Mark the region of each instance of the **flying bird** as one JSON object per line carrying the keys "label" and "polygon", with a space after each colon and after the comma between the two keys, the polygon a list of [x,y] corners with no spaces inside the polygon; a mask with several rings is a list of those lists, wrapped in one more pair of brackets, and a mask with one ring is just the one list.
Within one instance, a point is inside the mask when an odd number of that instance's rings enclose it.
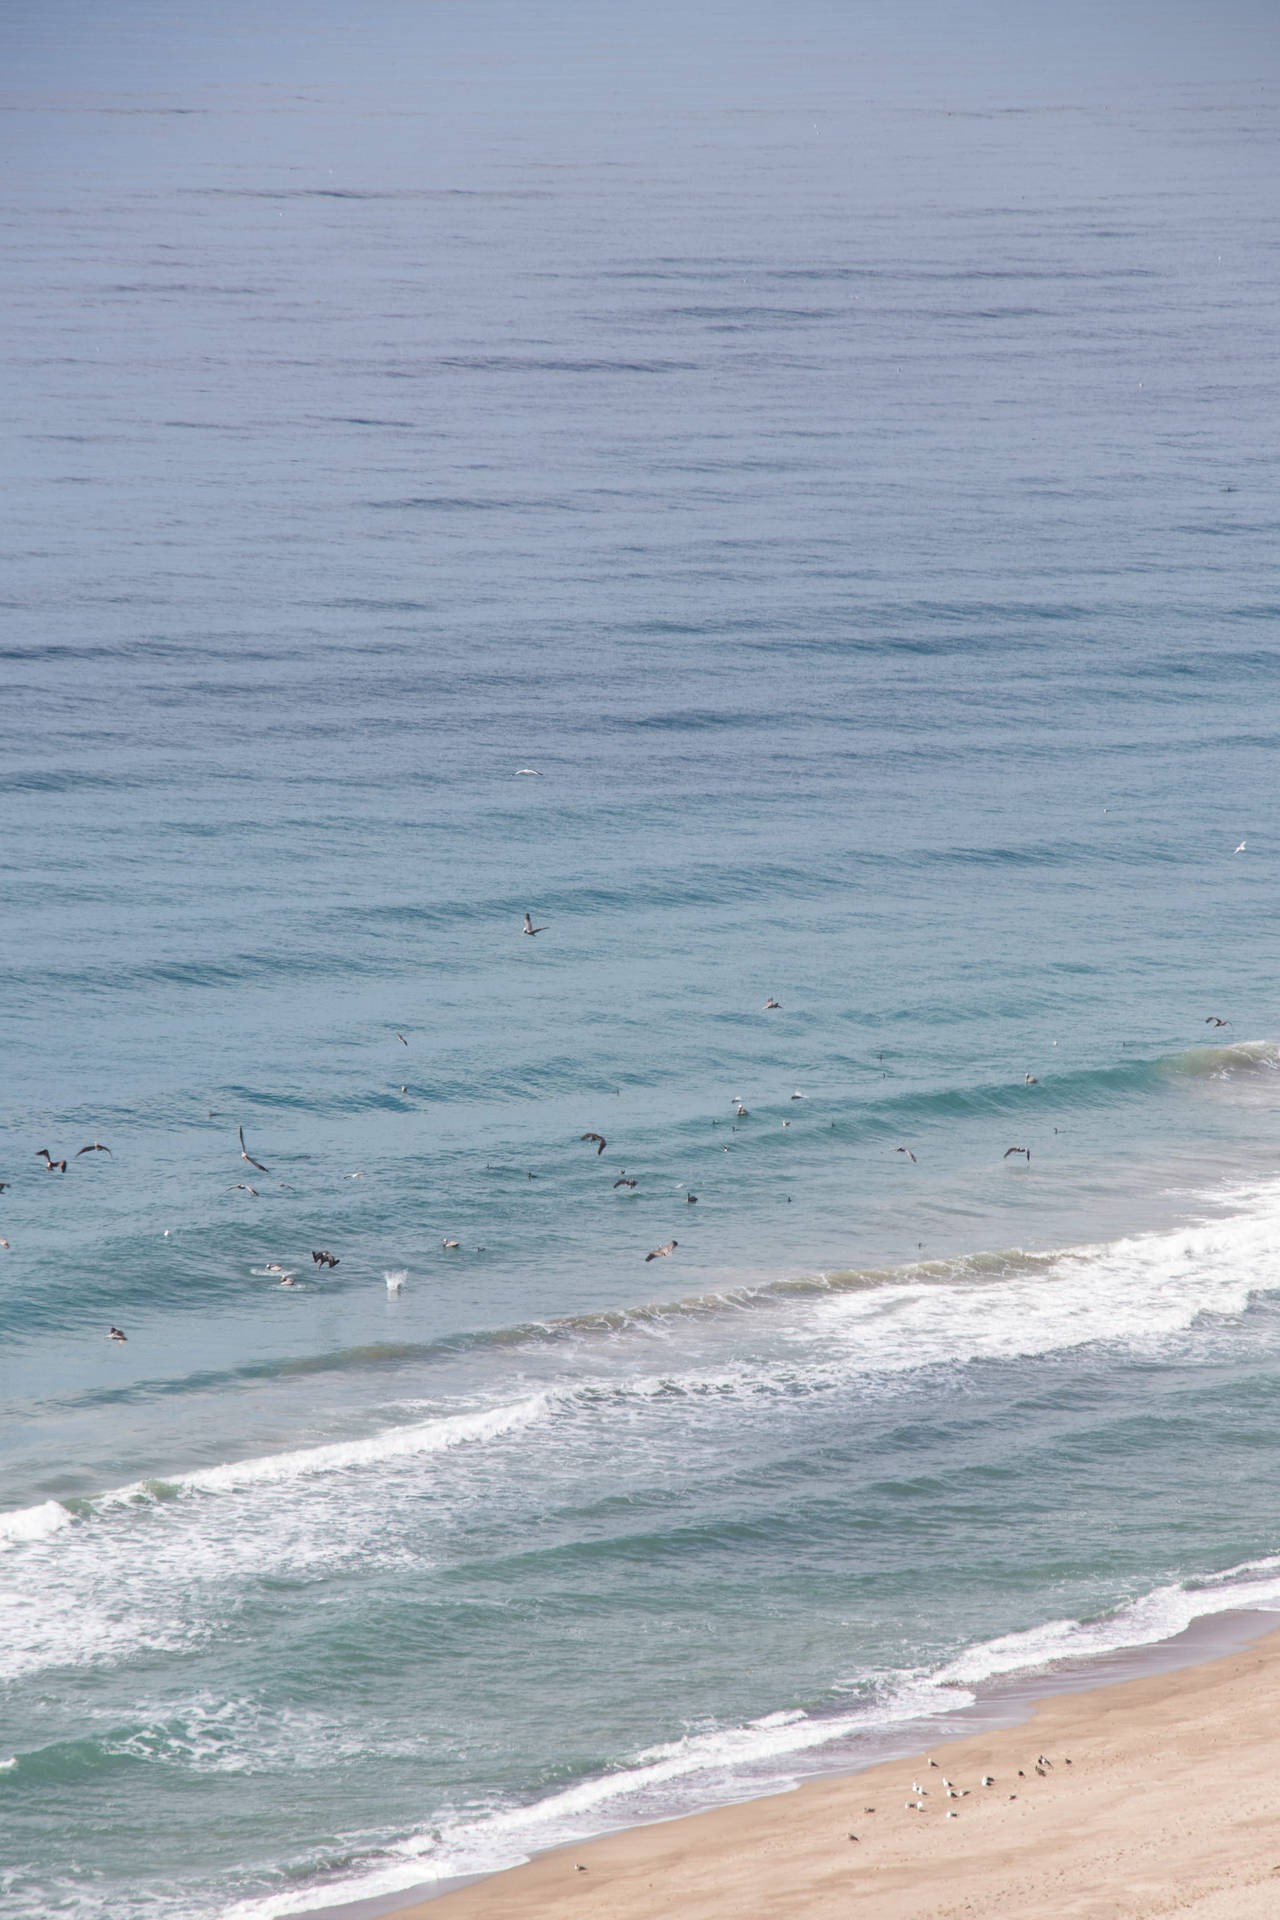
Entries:
{"label": "flying bird", "polygon": [[616,1180],[613,1184],[615,1190],[620,1187],[624,1187],[630,1189],[635,1189],[638,1184],[637,1179],[623,1176]]}
{"label": "flying bird", "polygon": [[109,1327],[108,1338],[118,1343],[124,1343],[128,1340],[124,1332],[117,1327],[113,1325]]}
{"label": "flying bird", "polygon": [[401,1043],[407,1047],[408,1043],[403,1034],[396,1030],[396,1036],[401,1042]]}
{"label": "flying bird", "polygon": [[1030,1162],[1030,1155],[1029,1148],[1022,1146],[1012,1146],[1005,1151],[1003,1158],[1006,1159],[1013,1155],[1020,1154],[1025,1155],[1028,1166]]}
{"label": "flying bird", "polygon": [[527,935],[533,936],[546,929],[546,924],[539,926],[533,926],[530,913],[526,911],[524,917],[523,933]]}
{"label": "flying bird", "polygon": [[763,1010],[780,1010],[780,1003],[776,1001],[773,997],[769,997],[764,1004]]}
{"label": "flying bird", "polygon": [[1216,1016],[1208,1016],[1204,1024],[1212,1025],[1216,1029],[1220,1029],[1231,1025],[1229,1021]]}
{"label": "flying bird", "polygon": [[35,1157],[39,1157],[45,1160],[47,1170],[52,1171],[56,1170],[65,1174],[67,1166],[67,1160],[54,1160],[50,1155],[49,1150],[45,1148],[36,1151]]}
{"label": "flying bird", "polygon": [[586,1132],[579,1138],[583,1142],[597,1142],[597,1157],[602,1156],[607,1146],[607,1140],[596,1132]]}
{"label": "flying bird", "polygon": [[1238,854],[1246,849],[1247,841],[1243,841],[1234,849],[1234,853]]}
{"label": "flying bird", "polygon": [[517,775],[523,775],[537,777],[544,777],[540,770],[523,767],[516,770]]}
{"label": "flying bird", "polygon": [[255,1197],[260,1197],[257,1190],[247,1183],[237,1182],[225,1189],[226,1191],[245,1190]]}
{"label": "flying bird", "polygon": [[111,1149],[101,1143],[96,1141],[78,1150],[75,1157],[79,1157],[85,1153],[96,1152],[105,1152],[111,1155]]}
{"label": "flying bird", "polygon": [[313,1263],[333,1268],[339,1263],[339,1259],[326,1249],[318,1252],[313,1250],[311,1254]]}
{"label": "flying bird", "polygon": [[243,1128],[241,1125],[238,1130],[243,1160],[251,1166],[262,1172],[270,1171],[263,1164],[258,1162],[248,1153],[243,1132]]}
{"label": "flying bird", "polygon": [[913,1164],[917,1163],[915,1154],[908,1148],[903,1146],[899,1146],[894,1149],[895,1153],[904,1154],[910,1159]]}
{"label": "flying bird", "polygon": [[645,1259],[647,1263],[659,1257],[669,1256],[679,1244],[674,1238],[655,1249],[646,1254]]}

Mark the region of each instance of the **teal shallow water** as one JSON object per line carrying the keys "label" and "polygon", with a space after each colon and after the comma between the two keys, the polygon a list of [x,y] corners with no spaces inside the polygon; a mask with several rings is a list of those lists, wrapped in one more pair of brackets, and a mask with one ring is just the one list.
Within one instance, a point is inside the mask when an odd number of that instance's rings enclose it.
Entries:
{"label": "teal shallow water", "polygon": [[1195,1612],[1276,1601],[1277,1025],[1274,991],[1276,657],[1274,35],[1247,9],[1146,45],[1124,10],[1022,24],[936,11],[916,42],[878,14],[744,15],[377,7],[358,33],[334,10],[100,19],[70,2],[7,19],[10,416],[0,754],[6,916],[2,1270],[0,1884],[14,1914],[180,1920],[275,1913],[499,1865],[554,1840],[779,1784],[1006,1672],[1175,1634]]}

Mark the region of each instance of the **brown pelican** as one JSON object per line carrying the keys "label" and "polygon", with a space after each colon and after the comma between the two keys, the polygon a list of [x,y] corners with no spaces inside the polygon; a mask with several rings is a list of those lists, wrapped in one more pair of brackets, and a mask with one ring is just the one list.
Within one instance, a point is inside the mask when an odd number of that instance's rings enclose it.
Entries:
{"label": "brown pelican", "polygon": [[647,1263],[659,1257],[669,1256],[676,1248],[678,1243],[674,1238],[644,1256]]}
{"label": "brown pelican", "polygon": [[602,1156],[607,1146],[607,1140],[596,1132],[586,1132],[579,1138],[583,1142],[597,1142],[597,1157]]}
{"label": "brown pelican", "polygon": [[533,936],[546,929],[546,924],[539,926],[533,926],[530,913],[526,911],[524,917],[524,923],[522,932],[527,935]]}

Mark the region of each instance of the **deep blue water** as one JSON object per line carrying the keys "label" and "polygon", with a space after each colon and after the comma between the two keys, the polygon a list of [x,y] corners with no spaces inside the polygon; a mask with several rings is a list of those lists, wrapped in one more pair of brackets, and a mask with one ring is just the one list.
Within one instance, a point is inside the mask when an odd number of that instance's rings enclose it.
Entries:
{"label": "deep blue water", "polygon": [[0,718],[4,939],[0,1887],[14,1916],[170,1920],[272,1914],[503,1864],[556,1839],[782,1784],[1009,1670],[1172,1635],[1197,1612],[1280,1599],[1280,1126],[1275,977],[1277,650],[1275,26],[1263,8],[1165,14],[1159,39],[1137,9],[834,8],[433,5],[100,8],[19,0],[3,21],[6,402]]}

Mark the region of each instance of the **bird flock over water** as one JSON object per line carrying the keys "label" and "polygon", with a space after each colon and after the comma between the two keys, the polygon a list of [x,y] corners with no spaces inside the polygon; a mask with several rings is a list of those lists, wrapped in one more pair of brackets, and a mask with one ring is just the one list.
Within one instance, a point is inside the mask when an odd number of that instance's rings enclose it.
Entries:
{"label": "bird flock over water", "polygon": [[[112,1155],[111,1147],[95,1138],[70,1156],[56,1157],[47,1146],[36,1150],[35,1157],[43,1162],[46,1172],[65,1176],[71,1163],[88,1154]],[[242,1123],[237,1129],[241,1162],[259,1174],[268,1175],[272,1169],[249,1152]],[[281,1262],[270,1262],[260,1271],[277,1277],[281,1288],[297,1285],[298,1269],[286,1269]],[[611,1184],[613,1191],[635,1196],[640,1180],[623,1167]],[[607,1137],[591,1128],[580,1135],[580,1143],[594,1147],[596,1159],[603,1158],[609,1145]],[[674,1255],[680,1246],[674,1236],[643,1254],[645,1264]],[[327,1249],[311,1251],[311,1259],[316,1268],[331,1270],[339,1266],[339,1257]],[[1020,1159],[1027,1170],[1032,1163],[1030,1147],[1015,1143],[1004,1150],[1002,1160]],[[547,931],[550,923],[534,924],[531,912],[525,910],[521,932],[531,938]],[[244,1192],[257,1200],[261,1191],[246,1179],[229,1183],[226,1192]],[[386,1275],[387,1292],[398,1295],[406,1276],[402,1271]],[[750,1120],[750,1111],[737,1095],[731,1099],[735,1121]],[[1203,1023],[1217,1031],[1230,1028],[1231,1020],[1213,1013]],[[909,1145],[897,1144],[891,1151],[916,1166],[917,1154]],[[447,1235],[441,1242],[443,1252],[461,1251],[461,1241]],[[113,1323],[106,1337],[114,1343],[124,1343],[128,1336]],[[762,1012],[782,1011],[781,1003],[770,994],[763,1003]],[[1028,1089],[1039,1085],[1038,1077],[1026,1071],[1023,1083]],[[411,1044],[404,1033],[396,1028],[394,1038],[407,1049]],[[698,1194],[685,1190],[685,1204],[697,1205]],[[789,1096],[794,1103],[807,1097],[798,1089]],[[519,773],[542,778],[536,769],[522,768]],[[12,1251],[9,1240],[0,1236],[0,1249]],[[360,1171],[345,1176],[354,1180],[364,1177]],[[0,1195],[11,1183],[0,1181]],[[782,1127],[790,1127],[790,1120],[782,1120]],[[530,1181],[538,1177],[531,1171]]]}

